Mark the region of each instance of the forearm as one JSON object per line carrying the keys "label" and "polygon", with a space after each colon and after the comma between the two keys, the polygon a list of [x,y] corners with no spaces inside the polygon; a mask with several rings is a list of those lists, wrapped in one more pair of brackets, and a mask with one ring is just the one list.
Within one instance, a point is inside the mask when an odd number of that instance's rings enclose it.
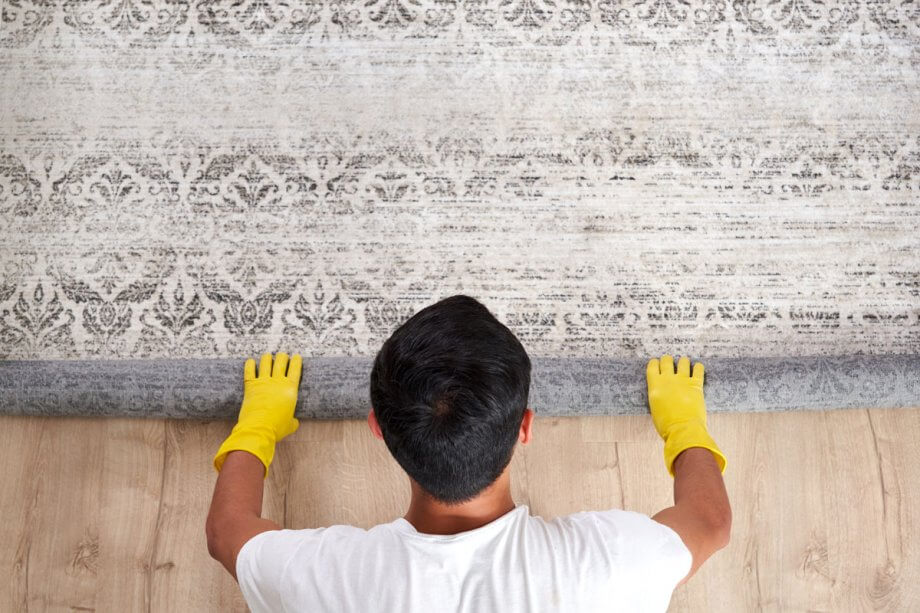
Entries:
{"label": "forearm", "polygon": [[207,542],[209,553],[223,564],[229,573],[236,579],[236,558],[244,543],[254,535],[267,530],[280,529],[274,521],[260,518],[263,494],[264,464],[249,452],[236,450],[228,453],[218,477],[206,525]]}
{"label": "forearm", "polygon": [[713,455],[707,448],[690,447],[678,455],[674,463],[674,494],[675,504],[657,513],[653,519],[670,527],[678,533],[692,554],[691,570],[681,583],[690,578],[711,555],[728,544],[731,530],[731,511],[721,472]]}
{"label": "forearm", "polygon": [[731,522],[731,509],[723,478],[713,454],[707,448],[692,447],[679,454],[674,463],[674,496],[675,506],[694,514],[717,529],[729,529]]}
{"label": "forearm", "polygon": [[247,451],[235,450],[227,455],[217,479],[207,522],[209,526],[218,525],[221,521],[241,516],[261,517],[265,468],[261,460]]}

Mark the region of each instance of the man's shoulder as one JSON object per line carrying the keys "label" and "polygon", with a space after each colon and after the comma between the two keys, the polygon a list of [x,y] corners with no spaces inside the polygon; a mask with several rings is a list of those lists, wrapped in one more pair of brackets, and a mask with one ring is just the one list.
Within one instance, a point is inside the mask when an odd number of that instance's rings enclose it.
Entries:
{"label": "man's shoulder", "polygon": [[673,530],[644,513],[616,508],[611,509],[582,511],[555,518],[551,523],[557,523],[560,527],[569,529],[589,537],[601,539],[610,545],[633,543],[640,543],[646,546],[661,547],[676,545],[683,546],[683,542]]}
{"label": "man's shoulder", "polygon": [[648,514],[617,508],[579,511],[566,515],[557,517],[554,521],[577,524],[593,524],[598,522],[612,527],[635,528],[650,528],[653,524],[657,524]]}

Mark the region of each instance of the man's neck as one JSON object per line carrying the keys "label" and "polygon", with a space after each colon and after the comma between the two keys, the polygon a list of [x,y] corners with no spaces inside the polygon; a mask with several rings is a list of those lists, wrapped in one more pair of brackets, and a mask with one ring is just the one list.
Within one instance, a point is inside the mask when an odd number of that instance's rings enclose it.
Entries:
{"label": "man's neck", "polygon": [[404,518],[412,524],[419,533],[448,535],[475,529],[486,525],[513,510],[516,506],[511,496],[509,483],[505,482],[496,484],[477,498],[461,505],[449,506],[427,498],[413,483],[412,499],[408,510]]}

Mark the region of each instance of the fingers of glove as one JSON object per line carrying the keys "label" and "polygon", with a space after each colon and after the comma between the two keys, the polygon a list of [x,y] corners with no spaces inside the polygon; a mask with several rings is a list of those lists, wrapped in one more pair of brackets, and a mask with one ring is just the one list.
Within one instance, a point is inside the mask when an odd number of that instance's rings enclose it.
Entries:
{"label": "fingers of glove", "polygon": [[675,374],[674,367],[673,356],[669,354],[664,354],[660,360],[660,370],[661,374],[666,376]]}
{"label": "fingers of glove", "polygon": [[682,377],[690,377],[690,359],[686,356],[680,356],[677,367],[677,374]]}
{"label": "fingers of glove", "polygon": [[296,354],[291,358],[288,370],[288,378],[296,382],[299,382],[301,376],[302,366],[302,358],[300,354]]}
{"label": "fingers of glove", "polygon": [[267,352],[262,354],[259,367],[258,374],[258,378],[265,378],[270,377],[271,373],[272,354]]}
{"label": "fingers of glove", "polygon": [[701,385],[704,379],[704,367],[701,362],[697,362],[693,368],[693,379],[698,380]]}
{"label": "fingers of glove", "polygon": [[285,378],[289,359],[288,353],[280,352],[276,354],[272,371],[272,378]]}
{"label": "fingers of glove", "polygon": [[256,375],[255,359],[250,358],[245,362],[244,369],[244,381],[247,381],[255,379]]}
{"label": "fingers of glove", "polygon": [[648,363],[646,371],[647,379],[652,380],[660,375],[659,362],[657,358],[651,358]]}

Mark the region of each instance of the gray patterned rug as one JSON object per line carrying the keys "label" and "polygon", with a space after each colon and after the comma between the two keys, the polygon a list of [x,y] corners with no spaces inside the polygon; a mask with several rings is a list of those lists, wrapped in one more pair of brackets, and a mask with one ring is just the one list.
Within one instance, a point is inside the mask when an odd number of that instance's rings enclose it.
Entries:
{"label": "gray patterned rug", "polygon": [[[705,361],[711,410],[749,410],[920,405],[920,7],[916,2],[784,0],[721,2],[582,0],[202,0],[0,0],[0,411],[8,413],[236,417],[243,359],[267,351],[301,352],[306,358],[298,415],[320,418],[364,417],[370,360],[390,333],[417,310],[457,292],[477,297],[519,336],[533,359],[532,406],[544,416],[644,411],[644,363],[666,351]],[[209,386],[195,388],[192,367],[211,373]]]}

